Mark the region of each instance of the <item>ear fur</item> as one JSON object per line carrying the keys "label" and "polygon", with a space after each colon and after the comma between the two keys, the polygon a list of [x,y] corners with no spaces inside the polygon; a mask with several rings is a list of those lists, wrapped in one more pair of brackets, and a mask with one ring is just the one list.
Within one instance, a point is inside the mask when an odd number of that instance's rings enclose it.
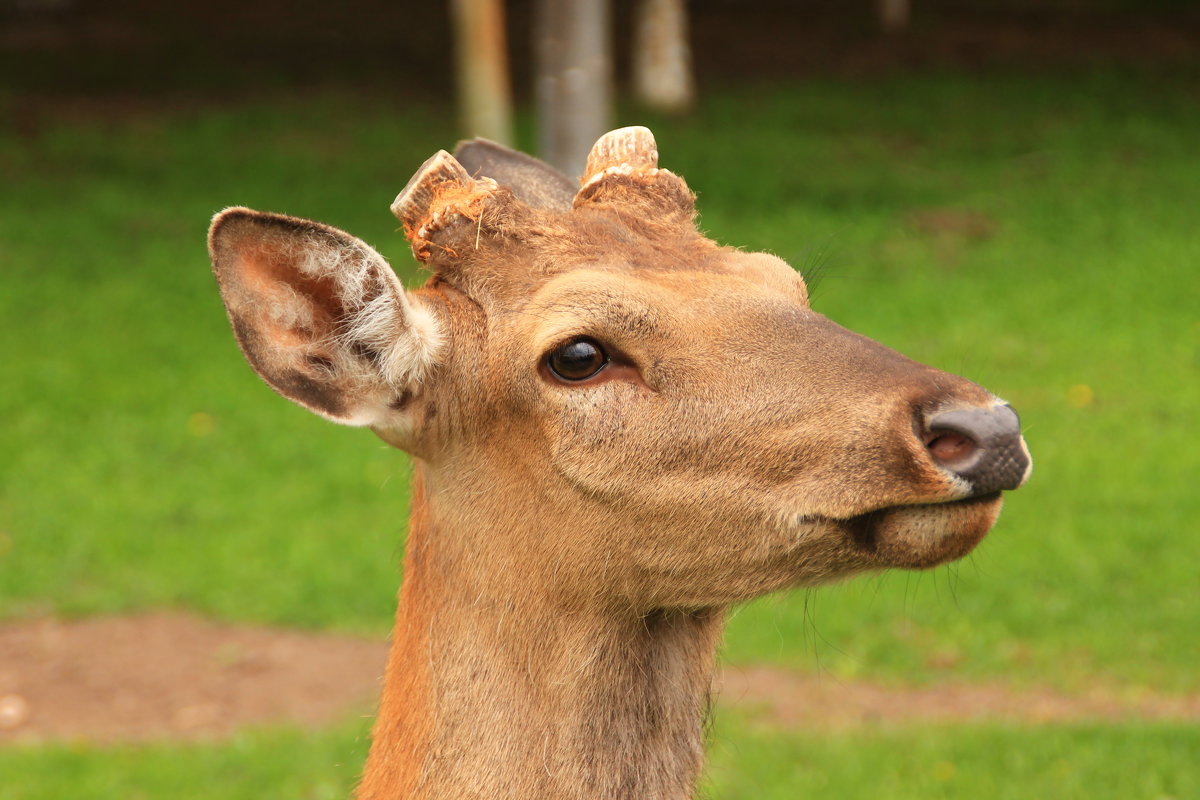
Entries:
{"label": "ear fur", "polygon": [[209,234],[209,248],[215,274],[239,345],[253,368],[276,392],[335,422],[352,425],[386,426],[399,422],[404,402],[425,380],[436,361],[441,339],[438,320],[429,309],[412,303],[386,261],[367,244],[339,230],[313,221],[231,207],[215,216]]}

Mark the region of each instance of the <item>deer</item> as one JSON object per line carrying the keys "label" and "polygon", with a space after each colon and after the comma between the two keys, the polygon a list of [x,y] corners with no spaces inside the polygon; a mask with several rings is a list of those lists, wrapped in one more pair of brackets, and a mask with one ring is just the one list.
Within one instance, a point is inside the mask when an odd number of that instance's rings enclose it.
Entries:
{"label": "deer", "polygon": [[701,771],[718,648],[730,607],[764,594],[889,568],[926,569],[967,555],[995,524],[1005,492],[1025,483],[1033,467],[1014,409],[979,385],[909,359],[812,311],[804,278],[779,257],[719,245],[697,230],[695,196],[681,177],[658,165],[658,147],[649,129],[634,127],[608,132],[595,143],[578,184],[534,157],[479,139],[426,160],[391,205],[417,258],[432,274],[421,288],[406,290],[382,256],[357,237],[317,222],[233,206],[215,215],[208,238],[212,265],[236,340],[252,368],[275,392],[336,423],[365,428],[412,458],[411,514],[398,604],[369,753],[356,793],[358,800],[405,798],[690,798]]}

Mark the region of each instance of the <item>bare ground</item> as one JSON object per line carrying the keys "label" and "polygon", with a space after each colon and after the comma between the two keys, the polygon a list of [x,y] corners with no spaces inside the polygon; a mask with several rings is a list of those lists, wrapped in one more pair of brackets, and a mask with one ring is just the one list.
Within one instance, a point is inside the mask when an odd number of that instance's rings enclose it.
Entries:
{"label": "bare ground", "polygon": [[[213,739],[254,723],[318,726],[372,711],[386,652],[384,642],[350,636],[220,624],[184,614],[156,613],[136,616],[69,621],[43,620],[0,625],[0,743],[67,738],[107,742],[164,738]],[[1110,689],[1072,696],[1044,689],[1015,689],[999,684],[949,684],[920,688],[898,688],[758,666],[726,668],[718,682],[721,704],[742,708],[761,720],[786,727],[827,728],[911,722],[953,722],[994,719],[1039,723],[1100,719],[1200,720],[1200,695],[1122,694]]]}
{"label": "bare ground", "polygon": [[182,614],[158,613],[145,615],[68,621],[41,620],[0,626],[0,743],[19,739],[84,738],[102,741],[135,740],[164,737],[215,738],[249,724],[282,723],[316,726],[372,710],[385,657],[385,643],[355,637],[221,624]]}

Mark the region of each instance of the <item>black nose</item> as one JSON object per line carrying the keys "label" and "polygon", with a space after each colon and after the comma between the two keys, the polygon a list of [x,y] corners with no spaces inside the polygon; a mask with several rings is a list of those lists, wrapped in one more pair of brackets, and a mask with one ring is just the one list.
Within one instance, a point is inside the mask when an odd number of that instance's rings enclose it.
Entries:
{"label": "black nose", "polygon": [[981,495],[1001,490],[1016,489],[1022,482],[1031,463],[1021,435],[1018,415],[1009,405],[1000,405],[989,408],[960,409],[938,413],[926,421],[926,445],[935,462],[971,484],[973,495]]}

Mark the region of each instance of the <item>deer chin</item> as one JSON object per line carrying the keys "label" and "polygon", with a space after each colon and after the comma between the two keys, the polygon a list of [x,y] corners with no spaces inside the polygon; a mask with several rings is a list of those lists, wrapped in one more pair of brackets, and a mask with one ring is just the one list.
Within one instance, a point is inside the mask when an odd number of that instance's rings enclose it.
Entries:
{"label": "deer chin", "polygon": [[995,523],[1002,505],[1000,491],[984,496],[940,503],[887,507],[837,522],[856,547],[865,552],[881,567],[894,567],[914,569],[930,568],[965,556],[979,543]]}

